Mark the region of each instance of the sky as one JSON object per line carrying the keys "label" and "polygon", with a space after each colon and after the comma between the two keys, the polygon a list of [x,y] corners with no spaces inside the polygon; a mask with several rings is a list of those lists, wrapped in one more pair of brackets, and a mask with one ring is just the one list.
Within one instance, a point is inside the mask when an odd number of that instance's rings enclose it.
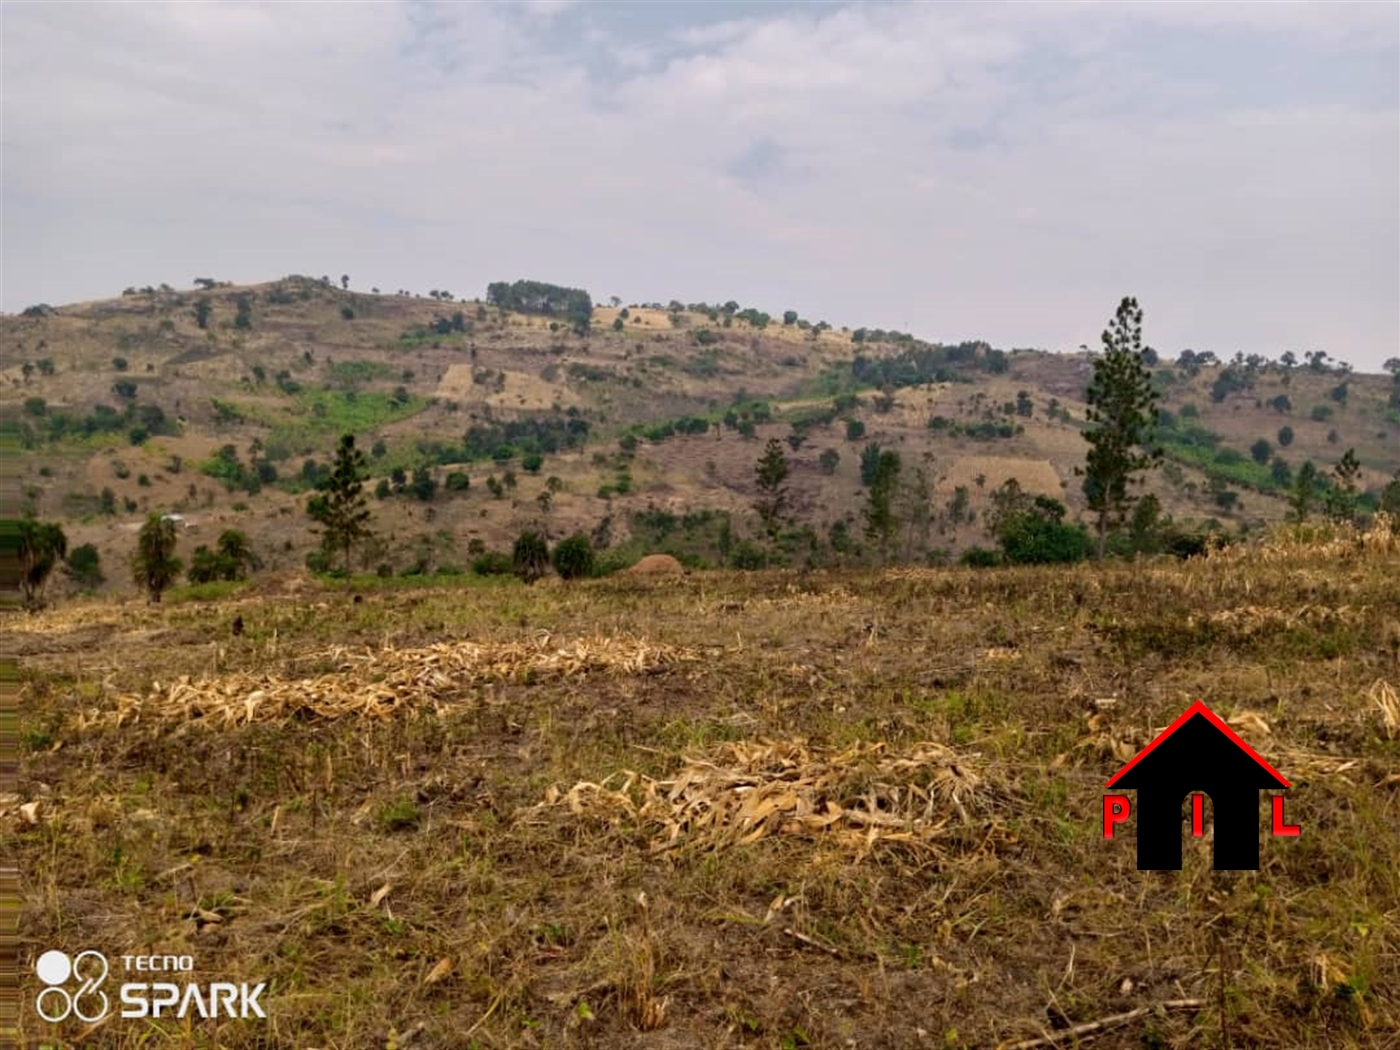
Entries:
{"label": "sky", "polygon": [[1146,342],[1169,356],[1189,347],[1225,355],[1321,349],[1368,372],[1400,352],[1400,3],[1337,2],[777,3],[74,3],[9,1],[0,6],[1,309],[111,297],[129,285],[349,274],[352,287],[482,296],[488,281],[530,278],[589,289],[596,301],[727,301],[851,327],[899,329],[930,340],[1065,350],[1094,345],[1125,294],[1144,306]]}

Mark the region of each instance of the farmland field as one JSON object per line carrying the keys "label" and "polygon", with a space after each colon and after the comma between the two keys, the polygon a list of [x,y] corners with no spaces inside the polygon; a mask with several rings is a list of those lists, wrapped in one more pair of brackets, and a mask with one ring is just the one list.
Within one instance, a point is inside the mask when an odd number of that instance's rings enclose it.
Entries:
{"label": "farmland field", "polygon": [[[0,848],[20,868],[21,1045],[254,1048],[739,1047],[1380,1047],[1397,1045],[1400,920],[1400,553],[1392,540],[1239,550],[1204,559],[1054,570],[943,570],[623,576],[566,585],[471,579],[419,585],[267,578],[219,595],[172,592],[164,604],[78,602],[6,622],[2,655],[18,664],[18,792],[0,801]],[[1209,837],[1185,840],[1183,871],[1137,871],[1132,823],[1107,842],[1100,827],[1105,781],[1194,700],[1204,701],[1293,783],[1286,802],[1300,838],[1262,837],[1260,871],[1213,871]],[[33,960],[51,948],[193,956],[198,980],[266,981],[266,1019],[39,1021]]]}

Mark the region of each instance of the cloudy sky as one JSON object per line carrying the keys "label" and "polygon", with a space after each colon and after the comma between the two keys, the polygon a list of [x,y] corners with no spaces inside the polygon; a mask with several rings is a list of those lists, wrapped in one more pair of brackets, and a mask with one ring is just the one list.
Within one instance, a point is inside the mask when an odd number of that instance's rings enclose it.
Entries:
{"label": "cloudy sky", "polygon": [[1096,339],[1123,294],[1137,295],[1147,312],[1146,338],[1162,351],[1277,352],[1320,348],[1370,370],[1400,350],[1400,4],[1227,2],[997,4],[705,3],[5,3],[3,9],[3,309],[114,295],[129,284],[350,273],[352,286],[481,295],[488,280],[533,277],[634,300],[729,300],[845,325],[897,328],[931,339],[1070,349]]}

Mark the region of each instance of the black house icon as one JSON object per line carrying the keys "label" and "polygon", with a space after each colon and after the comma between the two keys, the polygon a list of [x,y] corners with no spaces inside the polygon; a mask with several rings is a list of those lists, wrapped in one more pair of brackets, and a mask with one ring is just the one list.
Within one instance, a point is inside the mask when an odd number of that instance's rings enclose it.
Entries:
{"label": "black house icon", "polygon": [[1201,702],[1196,702],[1107,782],[1109,787],[1137,790],[1137,860],[1139,870],[1182,868],[1182,801],[1189,792],[1204,792],[1212,801],[1215,827],[1213,866],[1217,869],[1258,870],[1260,857],[1259,790],[1291,787],[1290,783]]}

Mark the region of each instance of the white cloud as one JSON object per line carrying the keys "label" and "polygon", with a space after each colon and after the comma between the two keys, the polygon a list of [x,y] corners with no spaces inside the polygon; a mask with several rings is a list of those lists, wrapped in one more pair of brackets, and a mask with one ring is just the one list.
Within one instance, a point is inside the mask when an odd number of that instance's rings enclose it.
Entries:
{"label": "white cloud", "polygon": [[[295,270],[350,272],[360,285],[442,287],[472,295],[494,278],[531,275],[642,299],[730,297],[846,323],[909,327],[934,339],[980,335],[1011,346],[1091,343],[1122,293],[1139,295],[1159,346],[1274,351],[1312,345],[1375,366],[1400,343],[1400,123],[1393,89],[1361,104],[1237,101],[1192,70],[1139,62],[1159,26],[1190,34],[1227,34],[1243,68],[1285,36],[1328,70],[1359,49],[1395,56],[1400,40],[1389,5],[1136,4],[896,5],[796,11],[756,7],[751,17],[637,33],[587,4],[570,13],[573,38],[550,25],[562,5],[338,5],[194,5],[28,5],[7,9],[3,40],[4,308],[112,293],[131,283],[187,281],[195,272],[258,280]],[[765,142],[761,179],[731,166]]]}

